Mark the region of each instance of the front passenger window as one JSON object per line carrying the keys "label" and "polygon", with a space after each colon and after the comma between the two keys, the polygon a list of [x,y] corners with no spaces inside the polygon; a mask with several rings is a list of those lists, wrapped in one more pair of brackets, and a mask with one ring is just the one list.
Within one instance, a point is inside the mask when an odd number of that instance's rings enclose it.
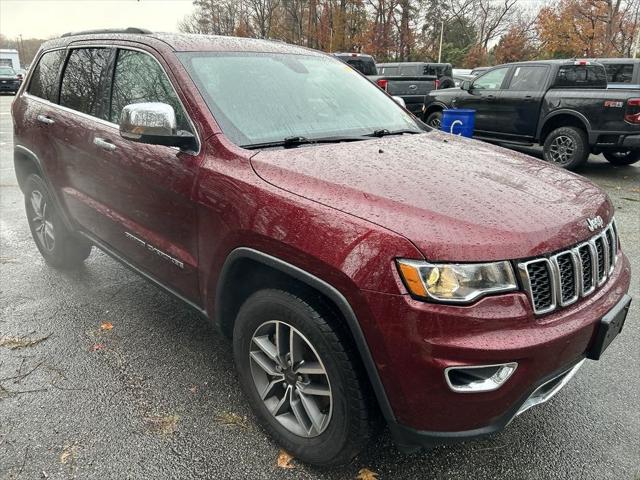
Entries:
{"label": "front passenger window", "polygon": [[124,107],[130,104],[149,102],[159,102],[171,105],[175,111],[178,130],[191,131],[190,125],[174,90],[160,65],[149,55],[141,52],[129,50],[119,50],[118,53],[114,79],[110,113],[110,122],[119,123],[120,115]]}
{"label": "front passenger window", "polygon": [[508,71],[509,67],[493,70],[485,74],[473,82],[473,89],[482,90],[497,90],[501,89],[502,84],[506,75]]}

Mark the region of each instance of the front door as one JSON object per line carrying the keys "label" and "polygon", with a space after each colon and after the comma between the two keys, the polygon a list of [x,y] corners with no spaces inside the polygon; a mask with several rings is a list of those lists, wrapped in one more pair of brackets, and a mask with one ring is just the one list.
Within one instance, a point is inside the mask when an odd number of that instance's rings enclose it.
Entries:
{"label": "front door", "polygon": [[163,68],[151,54],[137,50],[119,49],[116,58],[110,98],[104,109],[111,126],[104,125],[94,131],[93,141],[103,174],[104,190],[110,210],[107,216],[107,235],[104,241],[127,258],[135,259],[141,268],[190,300],[199,302],[196,205],[192,196],[201,157],[194,152],[185,152],[173,147],[142,144],[122,138],[117,127],[122,109],[127,105],[144,102],[160,102],[171,105],[176,113],[178,130],[196,132]]}
{"label": "front door", "polygon": [[510,67],[501,67],[489,71],[473,81],[467,94],[457,98],[454,107],[464,109],[471,109],[475,110],[475,134],[479,136],[493,136],[498,129],[496,122],[496,118],[500,116],[502,107],[500,103],[500,97],[505,80]]}

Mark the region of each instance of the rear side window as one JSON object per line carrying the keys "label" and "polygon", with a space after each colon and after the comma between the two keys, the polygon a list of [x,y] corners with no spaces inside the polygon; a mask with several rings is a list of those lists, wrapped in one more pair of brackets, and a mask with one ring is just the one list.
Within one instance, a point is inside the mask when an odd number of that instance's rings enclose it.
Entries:
{"label": "rear side window", "polygon": [[149,55],[141,52],[129,50],[119,50],[116,65],[113,83],[111,105],[109,120],[114,123],[118,123],[123,108],[130,104],[149,102],[159,102],[171,105],[176,113],[177,126],[178,130],[191,131],[187,118],[169,80],[156,60]]}
{"label": "rear side window", "polygon": [[396,66],[385,66],[383,67],[378,67],[379,74],[381,75],[394,76],[398,75],[398,70],[400,69]]}
{"label": "rear side window", "polygon": [[578,88],[599,87],[606,87],[607,79],[605,68],[601,65],[564,65],[559,68],[555,84],[555,86],[562,87],[574,87]]}
{"label": "rear side window", "polygon": [[406,65],[400,67],[400,75],[403,76],[416,76],[420,75],[419,71],[420,69],[418,65]]}
{"label": "rear side window", "polygon": [[373,60],[361,59],[358,58],[354,59],[349,59],[345,62],[365,75],[376,75],[377,72],[375,64]]}
{"label": "rear side window", "polygon": [[99,116],[101,103],[103,99],[103,90],[105,86],[103,80],[106,69],[111,53],[111,49],[101,48],[82,48],[71,51],[64,73],[61,86],[60,101],[61,105],[92,116]]}
{"label": "rear side window", "polygon": [[634,66],[630,64],[605,64],[605,67],[607,75],[607,81],[610,83],[631,83],[632,81]]}
{"label": "rear side window", "polygon": [[547,73],[547,67],[543,66],[522,66],[520,67],[516,67],[508,88],[508,90],[515,91],[539,91],[543,89]]}
{"label": "rear side window", "polygon": [[44,53],[33,71],[27,92],[32,95],[39,97],[52,102],[57,103],[58,89],[58,77],[59,71],[65,56],[65,50],[57,50]]}

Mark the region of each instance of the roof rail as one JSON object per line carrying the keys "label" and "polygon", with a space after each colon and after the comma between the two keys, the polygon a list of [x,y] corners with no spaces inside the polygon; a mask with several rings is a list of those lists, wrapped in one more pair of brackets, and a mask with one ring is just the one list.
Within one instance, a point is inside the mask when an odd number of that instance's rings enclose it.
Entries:
{"label": "roof rail", "polygon": [[68,32],[60,36],[62,37],[67,37],[80,35],[97,34],[149,34],[154,33],[149,30],[135,27],[127,27],[129,28],[117,29],[99,29],[89,30],[74,32]]}

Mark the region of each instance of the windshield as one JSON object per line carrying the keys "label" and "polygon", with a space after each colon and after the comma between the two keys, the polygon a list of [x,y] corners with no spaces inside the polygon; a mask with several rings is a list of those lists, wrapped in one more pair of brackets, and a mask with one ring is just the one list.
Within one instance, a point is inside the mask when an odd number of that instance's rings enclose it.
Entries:
{"label": "windshield", "polygon": [[233,53],[180,53],[180,58],[203,95],[214,116],[227,137],[237,145],[244,146],[280,141],[289,137],[321,138],[350,135],[368,135],[377,130],[384,129],[391,132],[403,130],[422,131],[420,124],[372,83],[344,63],[327,56],[262,53]]}
{"label": "windshield", "polygon": [[16,74],[13,68],[9,67],[0,67],[0,75],[4,75],[13,76]]}

